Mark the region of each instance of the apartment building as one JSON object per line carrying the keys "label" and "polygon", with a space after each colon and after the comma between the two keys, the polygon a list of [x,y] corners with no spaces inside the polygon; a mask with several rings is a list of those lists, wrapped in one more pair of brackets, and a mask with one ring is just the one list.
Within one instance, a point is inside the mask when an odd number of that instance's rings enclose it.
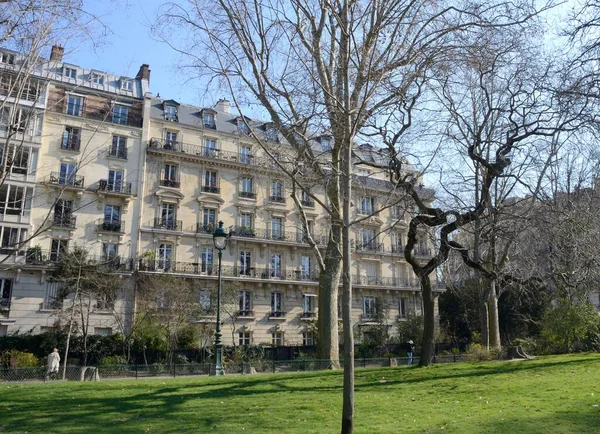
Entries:
{"label": "apartment building", "polygon": [[[123,274],[123,295],[119,309],[123,316],[134,315],[135,275],[167,275],[193,280],[199,304],[208,305],[217,280],[217,252],[211,239],[218,221],[223,221],[230,238],[223,256],[222,279],[236,289],[238,298],[233,315],[224,316],[224,344],[314,345],[313,325],[318,311],[318,267],[314,249],[309,245],[297,204],[291,197],[291,183],[273,159],[285,165],[296,164],[292,151],[270,123],[238,117],[224,99],[211,108],[195,107],[172,100],[157,98],[148,92],[150,71],[144,64],[135,78],[119,77],[65,63],[55,55],[44,81],[43,124],[37,145],[38,162],[32,169],[30,212],[22,225],[29,235],[45,225],[49,227],[26,244],[41,251],[40,256],[6,252],[11,256],[2,270],[3,281],[10,282],[0,318],[0,333],[39,331],[53,326],[62,307],[53,303],[57,286],[44,278],[60,252],[78,244],[103,261],[114,261],[116,272]],[[353,205],[357,217],[365,217],[353,228],[353,321],[358,338],[367,334],[383,301],[390,331],[411,312],[421,314],[420,288],[402,253],[411,206],[392,193],[384,172],[357,165]],[[315,184],[310,191],[319,201],[300,191],[296,194],[308,221],[308,230],[318,246],[325,247],[330,219],[320,203],[328,203],[321,186]],[[113,317],[99,305],[92,318],[97,333],[117,332]],[[332,140],[328,135],[313,135],[309,140],[326,164]],[[365,144],[354,151],[366,161],[385,160],[385,154]],[[428,257],[431,242],[424,232],[416,254]],[[191,318],[192,323],[214,324],[214,316]],[[266,144],[266,149],[258,144],[250,130]]]}

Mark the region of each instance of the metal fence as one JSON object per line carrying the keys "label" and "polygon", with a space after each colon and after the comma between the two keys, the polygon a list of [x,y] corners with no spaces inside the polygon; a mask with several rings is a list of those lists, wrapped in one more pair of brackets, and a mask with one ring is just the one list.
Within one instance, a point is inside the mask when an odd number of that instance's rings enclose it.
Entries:
{"label": "metal fence", "polygon": [[[149,365],[103,365],[95,367],[68,366],[66,372],[66,380],[73,381],[81,381],[99,379],[136,379],[154,377],[173,377],[209,375],[215,366],[209,363],[163,364],[157,363]],[[326,370],[332,367],[331,361],[307,358],[292,360],[261,360],[249,362],[237,361],[229,361],[224,363],[225,374],[240,374],[296,372]],[[0,382],[52,381],[62,379],[62,367],[58,373],[47,377],[45,367],[33,367],[29,368],[0,368]],[[369,368],[407,365],[408,358],[392,357],[383,358],[355,358],[355,368]],[[445,355],[443,356],[435,356],[432,361],[436,363],[453,363],[466,360],[463,355]],[[413,357],[413,364],[419,364],[419,357]],[[342,359],[339,365],[343,365]]]}

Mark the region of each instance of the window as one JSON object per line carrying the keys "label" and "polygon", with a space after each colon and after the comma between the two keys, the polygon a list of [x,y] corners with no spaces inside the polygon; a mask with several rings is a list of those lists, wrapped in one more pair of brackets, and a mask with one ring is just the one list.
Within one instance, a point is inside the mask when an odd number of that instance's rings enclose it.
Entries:
{"label": "window", "polygon": [[97,310],[106,311],[110,311],[114,306],[114,301],[110,295],[108,294],[99,294],[97,295],[96,296],[96,306],[95,306]]}
{"label": "window", "polygon": [[103,243],[102,248],[102,260],[106,262],[107,261],[111,261],[115,260],[118,256],[118,244],[112,243]]}
{"label": "window", "polygon": [[201,272],[210,275],[212,274],[213,256],[213,249],[209,247],[203,247],[201,251]]}
{"label": "window", "polygon": [[216,141],[212,139],[206,139],[205,142],[205,156],[213,157],[216,156]]}
{"label": "window", "polygon": [[205,128],[209,128],[214,129],[216,128],[215,121],[215,117],[213,113],[205,111],[204,113],[203,111],[203,123]]}
{"label": "window", "polygon": [[158,257],[158,268],[161,269],[166,270],[170,269],[172,254],[173,246],[167,243],[159,244]]}
{"label": "window", "polygon": [[26,238],[26,229],[22,228],[16,228],[1,226],[0,230],[2,234],[1,243],[0,247],[4,254],[9,254],[14,252],[11,251],[18,248],[20,244],[22,244]]}
{"label": "window", "polygon": [[175,106],[166,106],[164,109],[164,114],[165,120],[176,122],[178,122],[177,109]]}
{"label": "window", "polygon": [[43,306],[44,309],[52,309],[61,308],[62,302],[58,297],[58,293],[59,295],[61,289],[60,282],[47,281],[46,293]]}
{"label": "window", "polygon": [[104,336],[110,336],[112,333],[112,328],[108,327],[95,327],[94,329],[94,333],[95,335]]}
{"label": "window", "polygon": [[246,290],[241,290],[243,291],[239,291],[239,310],[238,315],[241,316],[250,316],[251,314],[250,296],[250,292]]}
{"label": "window", "polygon": [[175,204],[169,203],[163,203],[161,210],[161,227],[168,229],[175,229],[176,213]]}
{"label": "window", "polygon": [[362,267],[364,271],[364,275],[366,276],[366,283],[371,284],[377,284],[379,279],[378,266],[378,262],[368,261],[363,261]]}
{"label": "window", "polygon": [[0,308],[8,308],[10,307],[12,288],[12,279],[0,279]]}
{"label": "window", "polygon": [[27,201],[27,211],[30,208],[31,190],[27,191],[25,187],[13,185],[7,183],[0,185],[0,214],[11,215],[21,215],[25,209],[25,201]]}
{"label": "window", "polygon": [[254,193],[253,184],[253,178],[251,177],[243,177],[241,180],[241,189],[240,196],[246,198],[254,199],[256,198],[256,194]]}
{"label": "window", "polygon": [[275,181],[272,183],[271,190],[271,201],[279,202],[283,202],[284,201],[283,194],[283,187],[281,182],[279,181]]}
{"label": "window", "polygon": [[14,65],[15,61],[15,55],[11,53],[4,52],[0,52],[0,63],[2,63],[10,65]]}
{"label": "window", "polygon": [[361,238],[361,248],[364,250],[375,250],[377,246],[375,230],[373,229],[367,229],[365,228],[360,230]]}
{"label": "window", "polygon": [[50,257],[52,261],[55,261],[59,259],[61,254],[67,251],[68,249],[68,240],[60,239],[52,239],[51,242],[51,248]]}
{"label": "window", "polygon": [[331,150],[331,141],[330,137],[326,136],[322,136],[320,139],[320,142],[323,152],[330,152]]}
{"label": "window", "polygon": [[112,143],[109,155],[116,158],[127,159],[127,138],[123,136],[114,135],[112,138]]}
{"label": "window", "polygon": [[178,171],[178,166],[176,165],[167,163],[164,167],[163,176],[163,180],[161,181],[161,185],[169,187],[179,188],[179,183],[177,179]]}
{"label": "window", "polygon": [[303,339],[303,346],[314,346],[315,344],[314,333],[312,332],[306,331],[302,333]]}
{"label": "window", "polygon": [[165,135],[165,149],[173,149],[176,147],[177,143],[177,132],[169,131],[167,131]]}
{"label": "window", "polygon": [[391,212],[392,218],[397,219],[401,218],[402,214],[403,216],[403,211],[401,206],[399,205],[393,205],[391,208]]}
{"label": "window", "polygon": [[392,233],[391,239],[392,245],[392,252],[395,253],[402,253],[403,251],[402,236],[398,233]]}
{"label": "window", "polygon": [[108,191],[116,192],[120,192],[123,190],[123,186],[124,172],[121,170],[114,170],[112,168],[109,172],[107,187]]}
{"label": "window", "polygon": [[53,223],[57,226],[64,226],[69,227],[75,224],[74,223],[72,213],[73,206],[72,201],[60,199],[56,201],[54,208],[54,216]]}
{"label": "window", "polygon": [[216,209],[204,208],[203,213],[203,232],[208,233],[213,233],[216,228],[215,221],[216,223]]}
{"label": "window", "polygon": [[75,116],[82,116],[83,103],[84,99],[82,97],[70,95],[68,97],[66,112],[67,114]]}
{"label": "window", "polygon": [[364,317],[369,318],[371,318],[375,317],[376,313],[376,301],[375,297],[371,296],[366,296],[364,297],[363,298],[363,313]]}
{"label": "window", "polygon": [[81,129],[74,127],[66,126],[63,135],[61,144],[61,148],[65,150],[75,151],[79,151],[80,147],[81,137]]}
{"label": "window", "polygon": [[96,73],[91,73],[90,76],[90,80],[93,84],[100,85],[104,85],[104,76],[100,74]]}
{"label": "window", "polygon": [[248,136],[249,134],[250,136],[250,129],[249,127],[243,119],[239,119],[238,122],[238,128],[239,134]]}
{"label": "window", "polygon": [[251,154],[251,148],[247,146],[242,146],[241,149],[241,163],[246,164],[251,164],[252,155]]}
{"label": "window", "polygon": [[104,219],[102,229],[106,231],[119,232],[123,230],[121,220],[121,207],[113,205],[105,205],[104,210]]}
{"label": "window", "polygon": [[133,81],[129,80],[120,80],[121,90],[129,91],[133,91]]}
{"label": "window", "polygon": [[65,67],[64,68],[64,74],[63,72],[64,77],[71,79],[76,79],[77,75],[77,71],[75,68]]}
{"label": "window", "polygon": [[3,131],[18,132],[23,132],[27,129],[29,135],[33,135],[35,120],[34,113],[29,109],[25,109],[5,106],[0,109],[0,126]]}
{"label": "window", "polygon": [[218,183],[217,180],[217,175],[218,176],[216,171],[208,170],[205,173],[205,179],[203,191],[210,193],[219,193]]}
{"label": "window", "polygon": [[282,346],[283,344],[283,332],[275,332],[273,333],[272,334],[272,345],[275,346]]}
{"label": "window", "polygon": [[58,179],[60,185],[77,185],[76,178],[76,165],[73,163],[64,163],[64,162],[60,164],[59,181]]}
{"label": "window", "polygon": [[282,258],[280,254],[273,254],[271,257],[271,277],[280,278],[281,276],[281,262]]}
{"label": "window", "polygon": [[309,314],[314,312],[314,302],[315,296],[312,294],[303,294],[302,297],[302,303],[303,313],[305,314]]}
{"label": "window", "polygon": [[251,333],[249,332],[240,332],[238,335],[238,344],[241,346],[247,346],[251,344]]}
{"label": "window", "polygon": [[302,280],[306,280],[310,279],[311,273],[311,258],[308,256],[302,256],[301,259],[301,278]]}
{"label": "window", "polygon": [[243,228],[253,228],[253,221],[252,214],[248,213],[241,213],[240,218],[240,226]]}
{"label": "window", "polygon": [[301,195],[301,204],[304,206],[310,207],[314,207],[315,204],[314,201],[310,195],[310,191],[308,190],[309,191],[302,190]]}
{"label": "window", "polygon": [[207,289],[201,289],[200,292],[200,296],[199,300],[200,306],[203,311],[209,311],[211,307],[211,294],[209,290]]}
{"label": "window", "polygon": [[240,276],[247,276],[251,275],[251,252],[249,251],[240,251]]}
{"label": "window", "polygon": [[405,319],[407,311],[406,311],[408,298],[402,297],[398,299],[399,304],[398,305],[398,309],[399,313],[398,318],[401,319]]}
{"label": "window", "polygon": [[128,121],[128,114],[129,108],[125,106],[117,105],[116,104],[113,108],[112,113],[112,123],[121,124],[126,125]]}
{"label": "window", "polygon": [[281,240],[285,238],[283,219],[279,217],[273,217],[271,220],[271,235],[272,239],[279,240]]}
{"label": "window", "polygon": [[282,308],[282,293],[280,292],[272,292],[271,295],[271,311],[270,316],[275,316],[276,317],[281,316],[283,315]]}
{"label": "window", "polygon": [[360,213],[364,215],[368,215],[372,214],[375,208],[375,199],[371,197],[363,197],[361,200]]}

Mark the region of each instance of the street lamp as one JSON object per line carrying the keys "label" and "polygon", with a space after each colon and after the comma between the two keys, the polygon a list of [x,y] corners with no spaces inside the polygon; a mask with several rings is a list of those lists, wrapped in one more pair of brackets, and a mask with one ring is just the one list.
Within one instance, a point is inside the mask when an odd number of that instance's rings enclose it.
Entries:
{"label": "street lamp", "polygon": [[223,228],[223,222],[219,221],[218,227],[213,235],[213,243],[218,252],[218,283],[217,306],[217,320],[215,336],[215,368],[211,375],[220,376],[225,375],[222,363],[221,320],[220,316],[221,310],[221,302],[222,280],[221,272],[222,254],[222,250],[226,248],[228,235]]}

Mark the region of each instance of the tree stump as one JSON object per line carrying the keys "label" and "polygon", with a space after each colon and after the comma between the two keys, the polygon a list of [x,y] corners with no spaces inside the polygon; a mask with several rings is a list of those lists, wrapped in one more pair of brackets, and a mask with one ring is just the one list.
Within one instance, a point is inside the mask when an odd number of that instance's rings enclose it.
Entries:
{"label": "tree stump", "polygon": [[519,346],[512,346],[507,349],[507,358],[510,359],[533,359],[533,357],[526,354],[523,349],[521,345],[517,345]]}

